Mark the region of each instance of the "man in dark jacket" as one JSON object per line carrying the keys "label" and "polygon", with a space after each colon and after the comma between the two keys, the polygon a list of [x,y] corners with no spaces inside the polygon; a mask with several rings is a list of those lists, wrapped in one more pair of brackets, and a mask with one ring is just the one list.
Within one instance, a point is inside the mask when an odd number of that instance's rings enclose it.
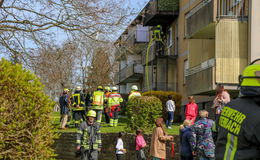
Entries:
{"label": "man in dark jacket", "polygon": [[218,137],[216,147],[216,160],[260,160],[260,64],[254,64],[254,62],[244,70],[243,74],[240,78],[240,97],[233,101],[232,101],[225,106],[219,120],[219,124]]}
{"label": "man in dark jacket", "polygon": [[60,109],[61,120],[60,129],[65,129],[66,124],[67,124],[69,112],[70,99],[68,94],[69,90],[68,89],[64,89],[63,94],[59,99]]}

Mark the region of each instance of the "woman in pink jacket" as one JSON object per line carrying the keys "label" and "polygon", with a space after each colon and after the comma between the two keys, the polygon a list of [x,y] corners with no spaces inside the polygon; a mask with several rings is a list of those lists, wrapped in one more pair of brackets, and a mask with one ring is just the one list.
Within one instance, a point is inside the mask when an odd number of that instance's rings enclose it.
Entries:
{"label": "woman in pink jacket", "polygon": [[188,98],[189,102],[186,106],[185,117],[186,115],[186,120],[191,120],[191,124],[193,125],[194,124],[198,114],[198,106],[195,102],[195,100],[193,96],[189,96]]}
{"label": "woman in pink jacket", "polygon": [[147,147],[146,146],[146,143],[143,136],[141,132],[143,132],[139,129],[137,130],[136,131],[136,140],[135,138],[136,144],[136,156],[137,160],[146,160],[146,158],[143,148]]}

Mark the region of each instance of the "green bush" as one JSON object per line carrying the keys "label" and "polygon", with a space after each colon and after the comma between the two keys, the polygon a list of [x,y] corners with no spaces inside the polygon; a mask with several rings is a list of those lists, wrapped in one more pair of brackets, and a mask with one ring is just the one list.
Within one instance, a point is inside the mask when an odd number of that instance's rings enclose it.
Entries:
{"label": "green bush", "polygon": [[173,101],[175,102],[176,108],[175,112],[174,113],[174,120],[179,122],[180,120],[181,122],[181,102],[182,98],[181,94],[175,92],[169,91],[148,91],[150,92],[145,92],[141,95],[146,96],[154,96],[160,99],[162,103],[163,109],[162,108],[163,116],[166,120],[167,115],[166,114],[166,103],[168,100],[168,96],[171,95],[173,96]]}
{"label": "green bush", "polygon": [[128,117],[129,120],[127,124],[127,128],[132,130],[132,131],[139,128],[145,131],[147,131],[153,128],[154,126],[155,119],[162,116],[162,105],[161,101],[157,98],[153,96],[144,96],[142,97],[135,97],[128,101],[126,113]]}
{"label": "green bush", "polygon": [[0,127],[0,159],[22,159],[33,160],[37,159],[39,160],[52,159],[54,152],[51,147],[54,142],[54,138],[58,138],[51,121],[50,115],[54,104],[43,92],[43,86],[35,75],[24,69],[23,69],[21,65],[15,64],[3,59],[0,62]]}

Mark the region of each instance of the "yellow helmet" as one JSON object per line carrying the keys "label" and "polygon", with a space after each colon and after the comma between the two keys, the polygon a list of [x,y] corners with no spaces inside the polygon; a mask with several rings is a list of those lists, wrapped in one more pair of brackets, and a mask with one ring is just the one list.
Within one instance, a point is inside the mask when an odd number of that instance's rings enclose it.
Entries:
{"label": "yellow helmet", "polygon": [[106,91],[110,91],[110,87],[108,86],[106,87],[105,88]]}
{"label": "yellow helmet", "polygon": [[89,110],[87,113],[87,117],[96,117],[96,112],[93,110]]}
{"label": "yellow helmet", "polygon": [[103,87],[102,86],[98,86],[97,89],[103,89]]}
{"label": "yellow helmet", "polygon": [[260,61],[260,59],[258,59],[254,61],[248,66],[247,66],[243,72],[243,75],[240,75],[239,79],[240,83],[240,86],[249,87],[260,87],[260,64],[253,64],[257,61]]}
{"label": "yellow helmet", "polygon": [[68,92],[70,90],[68,88],[64,88],[64,91]]}

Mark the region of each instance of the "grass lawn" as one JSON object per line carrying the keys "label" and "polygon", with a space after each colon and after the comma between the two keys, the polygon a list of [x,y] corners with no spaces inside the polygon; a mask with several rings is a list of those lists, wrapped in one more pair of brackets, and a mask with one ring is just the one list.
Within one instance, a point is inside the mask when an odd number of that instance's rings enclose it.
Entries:
{"label": "grass lawn", "polygon": [[[109,127],[109,124],[107,124],[104,122],[102,122],[101,126],[101,133],[113,133],[124,132],[127,124],[127,118],[125,117],[120,117],[119,120],[118,126],[116,127]],[[169,135],[179,135],[179,125],[180,125],[179,123],[175,124],[177,123],[173,124],[172,129],[168,129],[166,130]],[[53,118],[53,124],[59,128],[60,115],[59,112],[53,112],[52,116]],[[70,125],[68,129],[64,130],[60,130],[58,131],[65,132],[76,132],[76,128],[72,125]],[[151,130],[150,134],[152,132]],[[104,118],[103,119],[104,121]]]}

